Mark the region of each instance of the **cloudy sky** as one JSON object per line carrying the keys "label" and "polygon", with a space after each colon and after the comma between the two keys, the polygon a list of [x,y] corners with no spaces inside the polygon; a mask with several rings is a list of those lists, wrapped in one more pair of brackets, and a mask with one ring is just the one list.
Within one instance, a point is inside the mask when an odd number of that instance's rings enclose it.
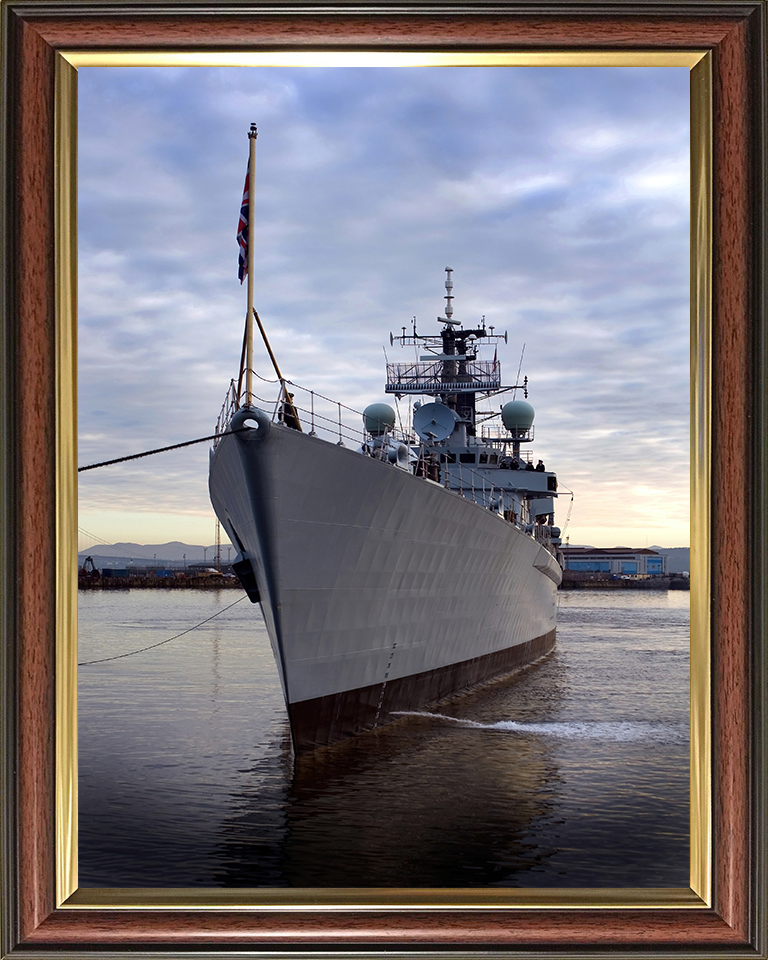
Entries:
{"label": "cloudy sky", "polygon": [[[498,349],[505,383],[514,382],[522,352],[536,414],[534,451],[575,495],[567,533],[572,544],[688,545],[689,343],[689,74],[686,68],[231,68],[92,68],[79,70],[80,465],[209,435],[239,364],[246,294],[237,279],[236,227],[247,158],[249,124],[257,123],[256,304],[285,377],[358,410],[384,397],[384,362],[412,358],[388,337],[417,318],[419,333],[434,332],[444,307],[444,267],[454,267],[454,317],[471,327],[484,318],[510,341]],[[212,543],[215,521],[207,496],[207,443],[81,474],[80,526],[102,541]],[[275,379],[266,351],[257,344],[255,369],[266,380]],[[274,399],[275,384],[257,381],[261,397]],[[570,498],[561,498],[556,519],[564,526]],[[344,431],[359,430],[353,416]]]}

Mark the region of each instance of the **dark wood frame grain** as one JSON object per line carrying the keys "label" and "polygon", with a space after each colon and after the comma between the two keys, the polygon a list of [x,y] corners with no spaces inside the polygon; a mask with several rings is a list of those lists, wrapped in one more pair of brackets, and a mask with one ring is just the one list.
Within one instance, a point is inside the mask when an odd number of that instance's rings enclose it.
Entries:
{"label": "dark wood frame grain", "polygon": [[[764,173],[766,0],[728,0],[533,4],[503,0],[480,4],[434,2],[369,4],[297,2],[170,3],[51,0],[7,0],[3,8],[3,190],[4,310],[3,433],[3,683],[3,937],[2,956],[160,954],[402,954],[415,951],[494,955],[607,953],[664,956],[766,956],[765,769],[765,506],[760,495],[765,477],[765,259]],[[50,397],[55,369],[53,154],[54,57],[57,49],[196,48],[438,49],[707,49],[713,53],[714,114],[713,417],[713,588],[714,906],[698,909],[411,910],[397,906],[372,912],[338,911],[56,909],[54,875],[54,598],[46,572],[55,553],[54,472]]]}

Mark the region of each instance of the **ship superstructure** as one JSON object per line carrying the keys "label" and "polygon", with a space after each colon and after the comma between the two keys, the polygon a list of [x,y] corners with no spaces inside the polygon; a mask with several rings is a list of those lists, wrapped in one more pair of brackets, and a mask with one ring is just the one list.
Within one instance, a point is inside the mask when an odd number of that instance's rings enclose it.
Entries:
{"label": "ship superstructure", "polygon": [[428,477],[494,511],[553,549],[560,545],[560,530],[554,526],[554,499],[557,495],[557,478],[540,459],[535,467],[530,453],[520,446],[534,441],[534,409],[526,400],[514,399],[494,411],[481,412],[477,408],[478,397],[486,399],[519,391],[528,396],[528,377],[520,384],[504,387],[496,349],[492,361],[478,359],[480,345],[493,345],[508,338],[486,328],[484,318],[481,327],[466,329],[453,318],[453,268],[446,267],[446,315],[437,319],[444,327],[435,335],[418,335],[414,318],[411,334],[390,335],[390,342],[427,350],[411,363],[387,363],[386,392],[399,398],[417,395],[435,398],[429,403],[414,402],[412,425],[418,445],[412,448],[417,475]]}

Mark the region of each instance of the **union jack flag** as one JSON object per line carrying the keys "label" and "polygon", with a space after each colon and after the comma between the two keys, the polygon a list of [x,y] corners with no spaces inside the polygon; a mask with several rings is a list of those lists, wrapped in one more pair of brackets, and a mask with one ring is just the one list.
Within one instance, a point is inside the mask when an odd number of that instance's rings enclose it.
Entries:
{"label": "union jack flag", "polygon": [[241,205],[238,225],[237,240],[239,247],[238,276],[242,285],[248,271],[248,221],[249,197],[250,158],[249,160],[245,180],[244,190]]}

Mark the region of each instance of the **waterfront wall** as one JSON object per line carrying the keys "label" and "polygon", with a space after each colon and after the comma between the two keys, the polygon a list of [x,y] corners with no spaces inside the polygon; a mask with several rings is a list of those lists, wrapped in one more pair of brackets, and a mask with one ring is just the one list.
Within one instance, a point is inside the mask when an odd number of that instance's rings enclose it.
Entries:
{"label": "waterfront wall", "polygon": [[242,587],[237,577],[210,576],[164,577],[141,576],[97,577],[79,576],[78,581],[78,588],[82,590],[141,589],[149,588],[170,590],[181,589],[237,589],[242,591]]}
{"label": "waterfront wall", "polygon": [[671,589],[686,590],[690,589],[690,582],[688,578],[669,576],[638,578],[628,578],[575,571],[565,570],[563,580],[560,586],[560,590],[607,589],[655,590],[667,590]]}

